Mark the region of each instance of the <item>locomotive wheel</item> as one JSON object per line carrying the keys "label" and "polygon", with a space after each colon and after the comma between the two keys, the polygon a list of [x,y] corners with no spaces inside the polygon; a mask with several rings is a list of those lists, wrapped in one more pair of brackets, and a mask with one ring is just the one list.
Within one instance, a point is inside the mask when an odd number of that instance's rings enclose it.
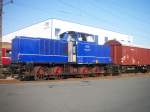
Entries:
{"label": "locomotive wheel", "polygon": [[84,66],[83,67],[79,67],[79,75],[82,77],[88,77],[89,71],[88,69],[90,68]]}
{"label": "locomotive wheel", "polygon": [[34,66],[33,72],[35,79],[35,80],[39,80],[44,79],[44,74],[45,76],[46,70],[45,71],[44,67],[40,66],[36,66],[35,68]]}
{"label": "locomotive wheel", "polygon": [[56,66],[52,68],[53,73],[52,71],[53,76],[57,78],[57,79],[61,79],[62,77],[63,71],[63,67],[59,66]]}

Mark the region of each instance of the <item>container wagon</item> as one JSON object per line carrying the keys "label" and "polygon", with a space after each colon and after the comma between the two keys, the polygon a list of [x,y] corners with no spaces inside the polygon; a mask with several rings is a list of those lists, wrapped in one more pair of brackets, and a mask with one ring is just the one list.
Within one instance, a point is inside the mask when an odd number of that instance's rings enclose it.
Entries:
{"label": "container wagon", "polygon": [[150,49],[137,47],[133,46],[125,46],[120,43],[119,42],[115,40],[111,40],[106,43],[107,45],[111,46],[111,50],[112,64],[119,67],[118,68],[116,71],[124,73],[125,72],[146,72],[150,70]]}
{"label": "container wagon", "polygon": [[3,48],[5,47],[1,48],[1,55],[2,53],[1,58],[1,65],[0,69],[2,72],[0,73],[5,74],[10,74],[9,68],[11,63],[11,49],[9,48]]}

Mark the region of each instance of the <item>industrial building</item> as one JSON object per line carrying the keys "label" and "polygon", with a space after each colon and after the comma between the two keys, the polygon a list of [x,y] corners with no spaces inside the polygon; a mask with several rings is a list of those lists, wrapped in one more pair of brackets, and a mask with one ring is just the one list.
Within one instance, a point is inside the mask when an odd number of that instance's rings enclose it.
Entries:
{"label": "industrial building", "polygon": [[7,42],[11,43],[11,40],[17,36],[22,36],[35,37],[46,38],[59,39],[59,35],[67,31],[73,31],[82,32],[95,35],[98,36],[98,44],[104,44],[106,41],[111,40],[116,40],[123,44],[128,45],[132,45],[133,41],[133,37],[132,36],[119,33],[102,29],[88,26],[75,23],[61,20],[57,19],[50,19],[45,21],[44,21],[30,26],[14,32],[8,34],[3,36],[2,40],[3,42]]}

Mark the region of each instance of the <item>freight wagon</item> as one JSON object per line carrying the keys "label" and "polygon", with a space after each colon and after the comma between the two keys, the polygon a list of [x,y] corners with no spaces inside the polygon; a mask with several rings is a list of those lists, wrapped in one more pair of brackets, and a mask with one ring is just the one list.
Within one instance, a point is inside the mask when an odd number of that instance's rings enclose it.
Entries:
{"label": "freight wagon", "polygon": [[11,60],[10,55],[11,49],[6,48],[2,48],[2,55],[1,59],[2,63],[3,66],[7,66],[11,64]]}
{"label": "freight wagon", "polygon": [[107,41],[109,42],[105,43],[111,47],[111,53],[112,61],[113,65],[117,65],[118,67],[118,72],[127,72],[131,71],[136,72],[147,72],[150,68],[150,49],[137,47],[133,46],[127,46],[123,45],[117,41],[115,40],[110,40],[112,41]]}
{"label": "freight wagon", "polygon": [[11,53],[11,49],[9,48],[1,48],[1,64],[0,71],[3,71],[1,73],[5,74],[9,74],[9,72],[10,74],[9,67],[11,63],[11,55],[10,57]]}

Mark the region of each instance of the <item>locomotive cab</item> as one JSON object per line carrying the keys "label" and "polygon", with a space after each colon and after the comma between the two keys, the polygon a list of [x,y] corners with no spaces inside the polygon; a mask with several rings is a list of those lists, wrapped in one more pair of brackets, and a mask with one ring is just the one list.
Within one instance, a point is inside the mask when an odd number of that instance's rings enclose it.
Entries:
{"label": "locomotive cab", "polygon": [[76,63],[77,61],[76,56],[77,58],[77,46],[78,42],[90,42],[94,43],[92,42],[97,43],[98,41],[98,36],[96,35],[89,34],[85,33],[70,31],[66,32],[65,32],[60,35],[60,39],[63,40],[68,41],[68,62],[72,63]]}
{"label": "locomotive cab", "polygon": [[98,36],[96,35],[86,33],[71,31],[67,31],[69,32],[65,32],[61,34],[60,35],[60,39],[65,40],[69,42],[72,41],[72,42],[79,41],[89,42],[93,42],[97,43],[98,41]]}

